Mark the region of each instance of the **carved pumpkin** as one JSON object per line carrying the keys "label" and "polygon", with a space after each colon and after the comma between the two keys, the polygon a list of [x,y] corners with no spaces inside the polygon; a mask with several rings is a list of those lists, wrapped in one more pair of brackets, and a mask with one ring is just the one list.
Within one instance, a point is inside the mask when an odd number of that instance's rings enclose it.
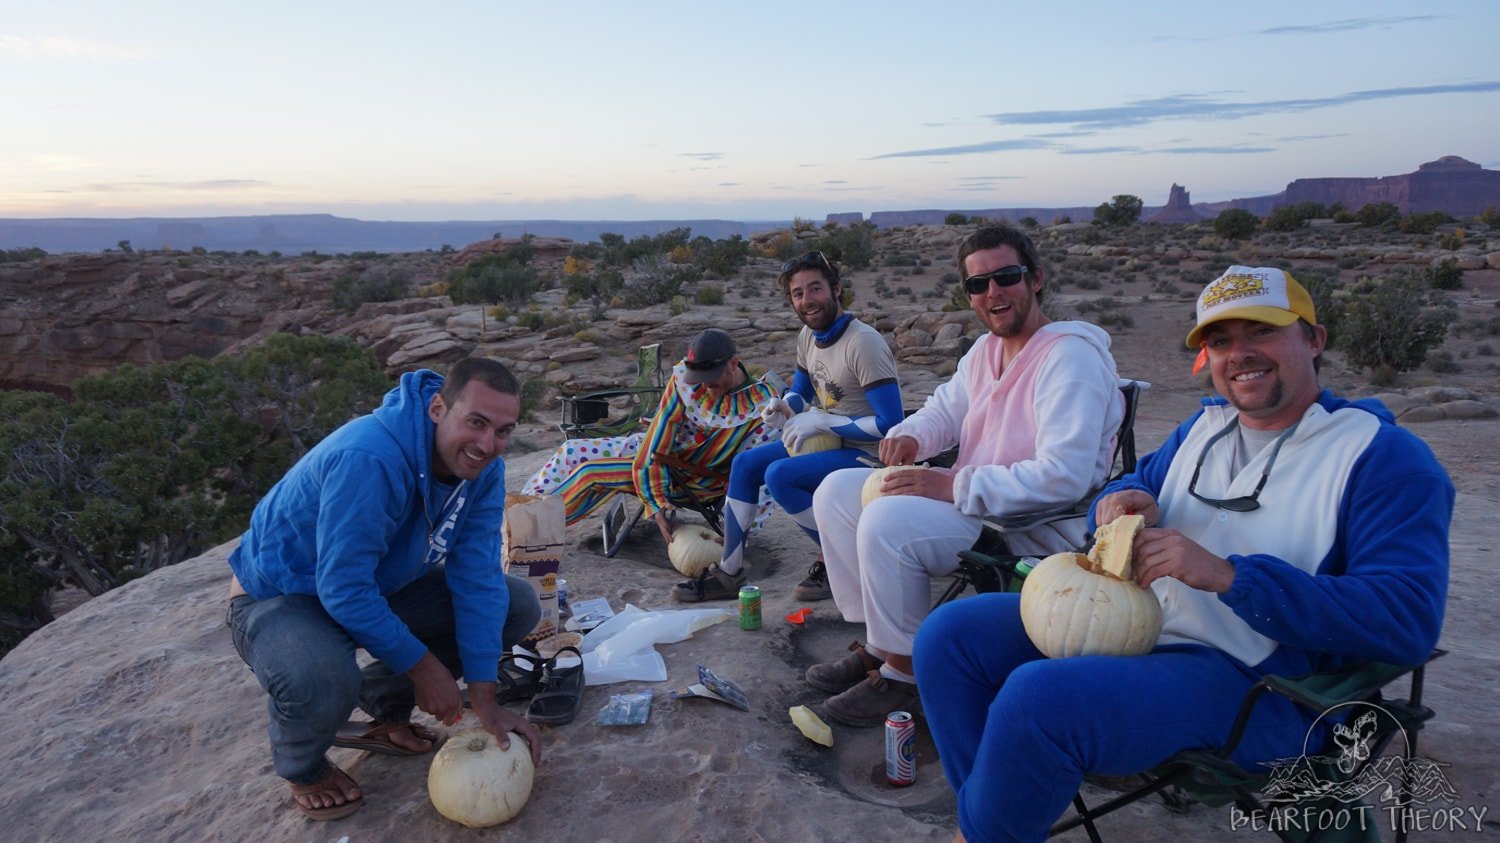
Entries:
{"label": "carved pumpkin", "polygon": [[1137,585],[1130,577],[1130,546],[1141,525],[1141,516],[1125,516],[1098,529],[1095,550],[1090,556],[1069,552],[1048,556],[1027,575],[1022,589],[1020,611],[1024,628],[1034,645],[1050,658],[1061,658],[1078,655],[1135,655],[1149,652],[1155,645],[1162,627],[1161,607],[1154,593]]}

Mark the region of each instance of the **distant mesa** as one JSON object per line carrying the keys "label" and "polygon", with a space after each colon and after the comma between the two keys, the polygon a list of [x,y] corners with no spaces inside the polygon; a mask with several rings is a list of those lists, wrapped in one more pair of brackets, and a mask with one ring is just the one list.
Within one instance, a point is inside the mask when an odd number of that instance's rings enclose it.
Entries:
{"label": "distant mesa", "polygon": [[1190,223],[1199,221],[1201,217],[1193,208],[1188,190],[1184,187],[1174,183],[1171,187],[1168,200],[1165,206],[1147,219],[1148,222],[1159,223]]}
{"label": "distant mesa", "polygon": [[1457,216],[1470,216],[1482,213],[1486,208],[1500,206],[1500,171],[1484,169],[1477,164],[1451,154],[1421,165],[1414,173],[1374,178],[1312,178],[1295,180],[1288,185],[1283,195],[1283,205],[1314,202],[1330,205],[1338,201],[1352,211],[1375,202],[1388,202],[1396,205],[1404,213],[1440,211]]}

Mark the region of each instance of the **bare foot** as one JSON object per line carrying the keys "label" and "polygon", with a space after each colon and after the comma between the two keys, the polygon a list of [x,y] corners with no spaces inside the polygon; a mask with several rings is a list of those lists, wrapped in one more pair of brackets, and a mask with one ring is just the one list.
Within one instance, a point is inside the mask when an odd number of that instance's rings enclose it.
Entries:
{"label": "bare foot", "polygon": [[336,819],[352,813],[362,804],[362,791],[354,780],[336,765],[329,764],[327,773],[317,781],[305,785],[291,784],[292,794],[300,811],[310,818],[319,820]]}
{"label": "bare foot", "polygon": [[437,735],[425,727],[418,727],[408,723],[401,727],[393,728],[387,735],[390,743],[418,754],[427,752],[434,745]]}

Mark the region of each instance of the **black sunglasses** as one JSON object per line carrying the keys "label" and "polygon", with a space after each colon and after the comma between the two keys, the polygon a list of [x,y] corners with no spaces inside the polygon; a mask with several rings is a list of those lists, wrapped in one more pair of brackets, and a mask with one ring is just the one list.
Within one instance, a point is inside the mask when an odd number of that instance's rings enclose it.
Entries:
{"label": "black sunglasses", "polygon": [[1009,287],[1018,283],[1030,272],[1030,268],[1023,265],[1014,265],[998,269],[988,273],[970,276],[964,279],[963,283],[966,293],[970,295],[979,295],[987,292],[992,281],[1002,287]]}
{"label": "black sunglasses", "polygon": [[822,251],[815,250],[804,254],[783,264],[781,271],[785,274],[794,272],[803,269],[821,266],[826,268],[830,274],[834,274],[835,270]]}
{"label": "black sunglasses", "polygon": [[1195,488],[1204,462],[1209,449],[1221,439],[1235,430],[1239,422],[1237,417],[1207,441],[1198,458],[1187,490],[1191,496],[1218,509],[1241,513],[1251,512],[1260,508],[1258,498],[1268,479],[1271,470],[1284,443],[1297,428],[1295,424],[1277,438],[1270,456],[1265,465],[1258,483],[1250,495],[1226,499],[1211,498],[1198,493]]}
{"label": "black sunglasses", "polygon": [[685,364],[688,369],[696,371],[711,371],[725,365],[731,359],[732,355],[705,361],[700,361],[684,360]]}

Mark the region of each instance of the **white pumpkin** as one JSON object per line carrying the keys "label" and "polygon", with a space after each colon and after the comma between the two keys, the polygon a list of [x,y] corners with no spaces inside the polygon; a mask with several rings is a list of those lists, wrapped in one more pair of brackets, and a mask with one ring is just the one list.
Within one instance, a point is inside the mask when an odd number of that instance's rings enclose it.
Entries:
{"label": "white pumpkin", "polygon": [[1149,652],[1155,645],[1162,627],[1161,607],[1154,593],[1136,584],[1092,571],[1090,560],[1082,554],[1068,552],[1048,556],[1026,576],[1021,594],[1020,612],[1024,628],[1034,645],[1050,658],[1061,658],[1079,655],[1135,655]]}
{"label": "white pumpkin", "polygon": [[428,790],[433,805],[444,817],[470,827],[481,828],[506,822],[520,812],[528,800],[533,784],[535,772],[528,743],[515,732],[509,733],[510,749],[500,749],[493,735],[479,727],[453,734],[434,756],[428,777]]}
{"label": "white pumpkin", "polygon": [[789,446],[787,449],[790,456],[799,456],[812,453],[842,448],[842,438],[836,434],[829,432],[820,432],[804,438],[797,443],[798,446],[794,449]]}
{"label": "white pumpkin", "polygon": [[928,470],[923,467],[913,466],[889,466],[876,469],[869,475],[862,488],[861,501],[863,506],[867,506],[876,499],[882,496],[881,489],[885,479],[890,474],[901,471],[921,471]]}
{"label": "white pumpkin", "polygon": [[677,528],[673,533],[672,539],[667,548],[669,561],[677,571],[689,577],[696,577],[709,566],[721,560],[724,548],[717,535],[707,528],[696,525],[686,525]]}

